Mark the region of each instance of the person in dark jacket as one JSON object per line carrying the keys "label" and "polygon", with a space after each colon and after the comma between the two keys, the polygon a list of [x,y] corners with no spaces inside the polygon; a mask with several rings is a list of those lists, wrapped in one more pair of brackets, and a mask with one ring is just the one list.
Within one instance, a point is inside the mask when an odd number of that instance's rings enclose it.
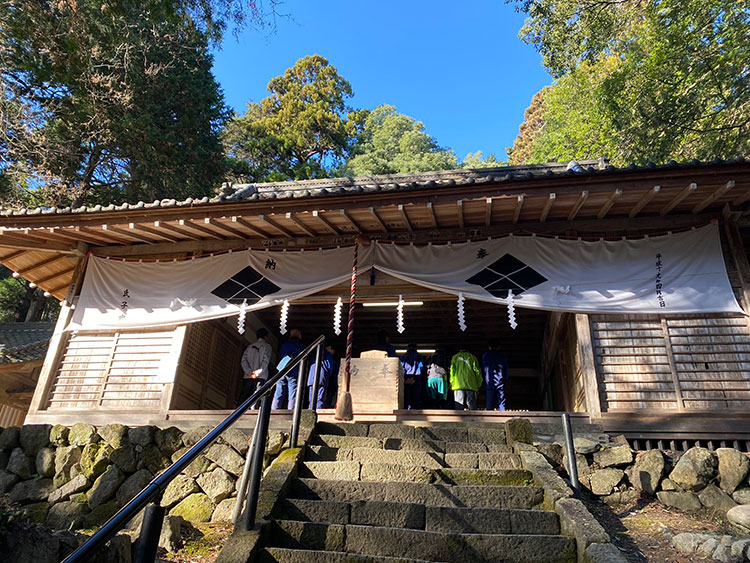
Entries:
{"label": "person in dark jacket", "polygon": [[[297,385],[298,366],[289,373],[278,381],[272,403],[272,409],[294,409]],[[289,362],[296,358],[305,348],[305,346],[302,341],[302,333],[297,329],[291,329],[289,338],[281,347],[279,355],[282,358],[277,366],[277,371],[283,370]]]}
{"label": "person in dark jacket", "polygon": [[377,333],[377,343],[374,349],[379,350],[385,351],[389,357],[397,357],[396,350],[394,346],[390,342],[390,336],[387,330],[381,328]]}
{"label": "person in dark jacket", "polygon": [[406,409],[421,409],[421,396],[423,387],[424,371],[424,357],[417,352],[417,345],[411,342],[407,347],[407,352],[400,357],[400,362],[404,371],[404,398]]}
{"label": "person in dark jacket", "polygon": [[[335,351],[332,345],[328,344],[325,348],[322,355],[318,383],[316,409],[326,408],[328,406],[329,388],[332,381],[338,374],[338,366],[334,357]],[[315,377],[315,364],[313,358],[309,371],[307,384],[308,386],[308,398],[309,404],[312,404],[313,385]]]}
{"label": "person in dark jacket", "polygon": [[481,368],[485,385],[486,393],[486,410],[505,410],[505,384],[508,374],[508,364],[506,356],[499,351],[500,344],[498,339],[493,338],[488,341],[488,351],[482,356],[481,363]]}

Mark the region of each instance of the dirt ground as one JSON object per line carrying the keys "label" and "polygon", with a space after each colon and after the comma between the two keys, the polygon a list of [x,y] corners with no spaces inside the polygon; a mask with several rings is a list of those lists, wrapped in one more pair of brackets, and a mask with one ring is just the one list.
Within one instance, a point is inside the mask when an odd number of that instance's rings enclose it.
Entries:
{"label": "dirt ground", "polygon": [[228,523],[200,524],[193,528],[184,528],[182,533],[183,547],[176,554],[169,554],[161,547],[157,554],[157,562],[182,563],[213,563],[216,559],[227,538],[233,532],[233,524]]}
{"label": "dirt ground", "polygon": [[613,539],[614,543],[623,553],[631,563],[653,562],[686,563],[696,559],[695,555],[690,556],[680,553],[671,546],[671,538],[676,534],[685,532],[704,533],[741,537],[725,520],[723,514],[706,511],[692,515],[667,508],[655,500],[641,500],[631,504],[609,507],[598,499],[589,497],[582,499]]}

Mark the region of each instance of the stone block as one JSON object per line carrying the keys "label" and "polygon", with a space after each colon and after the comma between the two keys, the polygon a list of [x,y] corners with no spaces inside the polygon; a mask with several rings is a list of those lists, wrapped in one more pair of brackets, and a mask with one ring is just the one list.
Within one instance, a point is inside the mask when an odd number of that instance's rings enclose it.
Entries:
{"label": "stone block", "polygon": [[664,505],[688,512],[695,512],[700,510],[702,506],[696,494],[690,492],[670,491],[661,491],[657,493],[658,500]]}
{"label": "stone block", "polygon": [[738,526],[746,532],[744,533],[750,533],[750,504],[748,505],[741,505],[731,508],[727,513],[727,520],[732,523]]}
{"label": "stone block", "polygon": [[66,426],[58,424],[51,427],[50,434],[50,442],[56,447],[65,446],[69,445],[68,437],[70,429]]}
{"label": "stone block", "polygon": [[[446,533],[497,534],[511,534],[510,510],[483,508],[430,507],[425,508],[424,515],[424,529],[428,531]],[[422,528],[417,526],[413,527]]]}
{"label": "stone block", "polygon": [[[396,423],[372,423],[369,428],[368,436],[373,438],[382,439],[394,437],[403,438],[415,438],[415,427]],[[421,434],[420,439],[431,439],[426,434]]]}
{"label": "stone block", "polygon": [[236,476],[240,476],[244,467],[244,459],[232,448],[225,444],[216,443],[209,447],[204,456],[212,461],[226,471]]}
{"label": "stone block", "polygon": [[192,523],[209,522],[214,510],[214,506],[208,496],[203,493],[193,493],[184,499],[169,511],[169,515],[181,516],[187,521]]}
{"label": "stone block", "polygon": [[34,459],[39,450],[49,445],[49,441],[51,426],[47,424],[35,424],[31,425],[25,425],[21,427],[19,439],[21,447],[29,458]]}
{"label": "stone block", "polygon": [[448,484],[463,485],[504,486],[524,486],[529,484],[533,481],[533,477],[531,473],[522,469],[498,470],[480,470],[460,468],[446,468],[431,471],[436,478],[436,482]]}
{"label": "stone block", "polygon": [[20,446],[20,428],[16,426],[9,426],[0,432],[0,451],[4,450],[9,451]]}
{"label": "stone block", "polygon": [[128,439],[131,444],[137,445],[145,447],[153,443],[154,434],[157,429],[155,426],[140,426],[138,427],[132,427],[128,429]]}
{"label": "stone block", "polygon": [[698,548],[710,537],[705,534],[691,533],[681,533],[674,536],[671,541],[671,545],[676,548],[680,553],[691,554],[697,551]]}
{"label": "stone block", "polygon": [[512,445],[518,442],[527,444],[531,444],[533,437],[531,424],[528,419],[515,417],[508,420],[505,424],[506,439],[508,444]]}
{"label": "stone block", "polygon": [[[481,443],[473,443],[469,442],[465,443],[455,442],[446,442],[444,446],[446,454],[472,454],[485,453],[489,451],[487,444]],[[509,447],[506,444],[505,447]]]}
{"label": "stone block", "polygon": [[84,447],[79,461],[81,472],[89,478],[93,480],[104,472],[109,464],[109,458],[113,450],[108,444],[100,443],[90,443]]}
{"label": "stone block", "polygon": [[180,474],[175,477],[167,486],[162,496],[161,506],[166,507],[170,507],[176,504],[191,494],[201,491],[198,484],[192,477]]}
{"label": "stone block", "polygon": [[181,533],[184,522],[185,522],[182,517],[173,515],[165,515],[158,543],[159,547],[163,548],[170,553],[176,553],[182,546]]}
{"label": "stone block", "polygon": [[211,522],[230,522],[237,498],[226,498],[219,503],[214,510],[211,517]]}
{"label": "stone block", "polygon": [[742,505],[746,504],[750,504],[750,488],[742,488],[734,491],[731,496],[734,501],[738,504]]}
{"label": "stone block", "polygon": [[455,468],[469,468],[478,469],[479,465],[479,453],[445,453],[445,462],[448,467]]}
{"label": "stone block", "polygon": [[183,446],[182,436],[183,432],[177,427],[169,427],[169,428],[157,430],[154,434],[154,440],[158,448],[168,457],[173,453]]}
{"label": "stone block", "polygon": [[636,457],[635,463],[628,475],[631,482],[635,488],[653,496],[657,491],[665,470],[665,461],[664,456],[659,449],[654,449],[638,453]]}
{"label": "stone block", "polygon": [[394,482],[425,483],[429,483],[435,480],[434,473],[435,470],[421,466],[411,466],[400,464],[376,463],[362,463],[359,478],[362,481]]}
{"label": "stone block", "polygon": [[133,474],[126,478],[116,493],[116,499],[120,505],[124,506],[126,504],[146,487],[155,476],[150,471],[144,468],[139,470]]}
{"label": "stone block", "polygon": [[738,505],[731,497],[715,485],[709,484],[697,495],[702,505],[708,508],[725,512]]}
{"label": "stone block", "polygon": [[125,475],[114,465],[110,465],[94,482],[91,488],[87,494],[88,501],[90,508],[94,509],[98,506],[113,498],[125,479]]}
{"label": "stone block", "polygon": [[400,528],[424,529],[425,524],[425,507],[419,504],[386,502],[378,501],[352,501],[350,523],[359,525],[382,526]]}
{"label": "stone block", "polygon": [[359,480],[360,476],[360,463],[355,461],[338,461],[336,462],[306,462],[299,470],[299,476],[306,478],[311,478],[337,480]]}
{"label": "stone block", "polygon": [[17,475],[4,470],[0,470],[0,495],[7,493],[21,478]]}
{"label": "stone block", "polygon": [[137,458],[134,446],[130,444],[125,444],[114,450],[110,456],[110,462],[117,466],[122,471],[125,473],[134,473],[137,469]]}
{"label": "stone block", "polygon": [[37,451],[35,462],[36,473],[44,477],[53,477],[55,473],[55,448],[45,447]]}
{"label": "stone block", "polygon": [[602,468],[621,466],[627,465],[631,463],[633,459],[633,453],[629,445],[618,445],[613,447],[606,447],[593,454],[594,463],[598,465]]}
{"label": "stone block", "polygon": [[271,538],[283,538],[284,545],[291,548],[312,550],[345,551],[345,527],[341,525],[310,522],[276,521],[270,527]]}
{"label": "stone block", "polygon": [[240,455],[245,456],[249,447],[250,440],[250,436],[242,430],[235,428],[229,428],[222,433],[218,441],[228,444],[237,451]]}
{"label": "stone block", "polygon": [[446,442],[426,439],[394,438],[385,438],[382,442],[375,438],[367,438],[373,441],[372,445],[359,444],[355,447],[383,448],[387,450],[402,450],[443,453],[445,450],[445,446]]}
{"label": "stone block", "polygon": [[588,546],[584,552],[582,558],[578,560],[586,563],[627,563],[628,559],[611,543],[596,543]]}
{"label": "stone block", "polygon": [[260,542],[260,531],[257,530],[245,531],[238,530],[229,536],[217,558],[215,563],[236,563],[248,561],[256,561]]}
{"label": "stone block", "polygon": [[10,497],[13,502],[17,502],[23,504],[35,502],[46,501],[54,489],[51,479],[41,479],[37,480],[30,480],[18,482],[10,491]]}
{"label": "stone block", "polygon": [[97,430],[100,437],[114,449],[118,449],[127,443],[128,439],[128,433],[129,431],[127,427],[121,424],[110,424],[102,426]]}
{"label": "stone block", "polygon": [[483,443],[487,445],[491,444],[498,445],[507,445],[506,438],[506,430],[503,424],[498,424],[497,427],[488,427],[468,426],[468,442]]}
{"label": "stone block", "polygon": [[555,511],[558,515],[560,520],[560,526],[562,534],[575,537],[578,552],[579,560],[585,560],[585,551],[591,544],[608,544],[610,540],[608,535],[604,529],[589,512],[580,500],[571,498],[562,498],[555,503]]}
{"label": "stone block", "polygon": [[319,422],[316,426],[316,431],[320,436],[327,435],[347,436],[364,437],[368,436],[369,425],[362,423],[341,423]]}
{"label": "stone block", "polygon": [[6,470],[11,473],[17,475],[20,479],[25,480],[32,478],[35,473],[35,463],[27,456],[22,448],[18,447],[13,449],[10,455]]}
{"label": "stone block", "polygon": [[171,464],[170,459],[166,457],[158,447],[153,443],[144,447],[139,453],[137,450],[137,465],[138,469],[146,469],[155,475],[159,474]]}
{"label": "stone block", "polygon": [[495,470],[518,469],[522,468],[520,456],[513,454],[488,453],[486,454],[479,454],[479,470]]}
{"label": "stone block", "polygon": [[22,516],[31,522],[39,524],[44,524],[51,505],[47,502],[40,502],[25,505],[22,510]]}
{"label": "stone block", "polygon": [[88,507],[84,504],[71,501],[63,501],[51,506],[46,517],[46,525],[53,529],[62,530],[77,529],[82,527],[84,518],[89,512]]}
{"label": "stone block", "polygon": [[90,444],[97,442],[100,438],[94,426],[86,423],[76,423],[69,429],[68,442],[73,446],[80,446],[84,447]]}
{"label": "stone block", "polygon": [[105,523],[110,518],[121,508],[115,499],[99,505],[95,508],[83,518],[83,527],[88,528],[98,527]]}
{"label": "stone block", "polygon": [[609,495],[622,480],[624,476],[624,470],[608,468],[594,471],[590,477],[591,490],[594,494],[602,496],[605,495]]}
{"label": "stone block", "polygon": [[[469,429],[455,426],[419,426],[414,428],[414,438],[420,440],[434,441],[453,442],[483,441],[476,439],[469,439]],[[504,444],[504,435],[502,435],[502,440]]]}
{"label": "stone block", "polygon": [[196,480],[201,489],[202,489],[215,505],[231,495],[235,488],[235,479],[231,477],[229,473],[218,467],[209,473],[205,473],[199,476]]}
{"label": "stone block", "polygon": [[[285,499],[281,505],[280,512],[284,519],[300,521],[307,521],[322,522],[338,524],[348,524],[350,521],[350,508],[348,503],[344,502],[315,500],[295,499]],[[354,501],[357,502],[368,502],[366,501]]]}
{"label": "stone block", "polygon": [[59,486],[68,480],[72,478],[71,472],[71,468],[79,462],[81,457],[82,451],[81,447],[75,446],[69,446],[65,447],[57,447],[55,457],[55,484]]}
{"label": "stone block", "polygon": [[733,448],[718,448],[716,452],[718,459],[719,486],[721,490],[728,494],[732,494],[739,486],[745,482],[750,471],[750,459],[744,454]]}
{"label": "stone block", "polygon": [[699,447],[694,447],[690,449],[681,457],[669,476],[672,481],[685,490],[694,491],[700,490],[712,480],[716,473],[718,462],[716,457],[708,449]]}
{"label": "stone block", "polygon": [[85,475],[80,474],[70,481],[51,492],[48,498],[49,503],[53,504],[67,499],[72,495],[86,490],[90,487],[91,483]]}

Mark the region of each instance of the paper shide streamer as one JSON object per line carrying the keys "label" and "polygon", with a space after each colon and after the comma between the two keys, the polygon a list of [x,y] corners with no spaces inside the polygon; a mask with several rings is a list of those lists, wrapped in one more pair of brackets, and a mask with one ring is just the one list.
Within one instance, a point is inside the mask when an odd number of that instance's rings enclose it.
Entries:
{"label": "paper shide streamer", "polygon": [[404,304],[403,296],[399,294],[399,299],[397,307],[397,332],[400,334],[405,331],[403,310]]}
{"label": "paper shide streamer", "polygon": [[338,297],[337,301],[334,308],[334,317],[333,326],[334,332],[337,336],[341,334],[341,324],[342,306],[343,306],[341,297]]}
{"label": "paper shide streamer", "polygon": [[280,332],[283,336],[287,331],[287,322],[288,318],[289,302],[285,299],[282,305],[280,317]]}
{"label": "paper shide streamer", "polygon": [[508,318],[510,327],[515,330],[518,326],[516,320],[514,301],[513,291],[509,289],[507,298]]}
{"label": "paper shide streamer", "polygon": [[458,321],[459,327],[461,331],[465,331],[467,327],[465,322],[464,299],[463,293],[459,291],[457,309],[458,307]]}
{"label": "paper shide streamer", "polygon": [[244,334],[245,330],[246,314],[247,301],[248,300],[244,299],[240,307],[240,311],[238,316],[237,329],[240,334]]}

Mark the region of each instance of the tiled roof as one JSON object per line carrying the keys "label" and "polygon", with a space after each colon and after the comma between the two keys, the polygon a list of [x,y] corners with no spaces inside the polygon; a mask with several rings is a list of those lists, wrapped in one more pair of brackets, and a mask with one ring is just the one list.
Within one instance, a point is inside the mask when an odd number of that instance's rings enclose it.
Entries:
{"label": "tiled roof", "polygon": [[145,209],[201,206],[219,203],[280,199],[293,199],[373,193],[380,192],[417,190],[450,186],[478,185],[577,176],[601,176],[653,170],[664,170],[740,164],[745,163],[743,156],[728,161],[717,159],[707,162],[695,160],[682,163],[671,161],[663,165],[651,163],[641,166],[614,167],[604,159],[573,161],[566,163],[554,163],[475,169],[463,169],[429,172],[345,178],[335,178],[265,183],[235,184],[225,184],[217,196],[183,200],[165,199],[147,203],[141,201],[135,204],[129,203],[62,208],[8,209],[0,211],[0,216],[26,216],[94,213]]}
{"label": "tiled roof", "polygon": [[0,323],[0,364],[22,363],[45,358],[49,340],[53,333],[55,322],[18,322],[16,323]]}

